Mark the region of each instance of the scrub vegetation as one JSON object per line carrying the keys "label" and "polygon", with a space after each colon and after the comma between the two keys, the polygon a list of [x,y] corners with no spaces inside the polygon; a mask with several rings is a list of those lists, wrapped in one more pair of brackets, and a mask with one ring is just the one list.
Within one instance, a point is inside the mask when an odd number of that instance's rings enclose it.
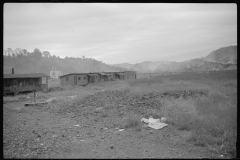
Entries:
{"label": "scrub vegetation", "polygon": [[[46,113],[53,114],[48,118],[58,117],[60,122],[61,116],[64,123],[55,125],[55,122],[51,122],[54,128],[60,125],[68,131],[64,126],[66,122],[78,123],[82,133],[80,133],[77,127],[73,128],[64,134],[64,137],[69,136],[74,140],[81,135],[89,141],[89,145],[94,143],[90,138],[99,139],[99,148],[93,153],[89,151],[79,153],[71,151],[71,156],[75,158],[84,157],[88,157],[88,154],[104,157],[105,152],[101,148],[106,148],[104,140],[109,138],[109,142],[115,143],[114,136],[117,139],[114,148],[119,145],[117,156],[123,157],[127,154],[134,159],[135,152],[139,156],[146,153],[154,157],[159,157],[161,153],[155,152],[145,151],[149,146],[149,151],[153,142],[156,147],[161,147],[161,152],[165,152],[166,158],[181,157],[190,158],[198,157],[196,153],[189,150],[194,147],[202,148],[206,151],[216,155],[211,157],[204,155],[209,158],[217,157],[221,155],[225,158],[232,158],[236,157],[237,126],[237,71],[220,71],[219,72],[201,73],[202,74],[191,73],[160,76],[133,80],[104,82],[75,87],[69,86],[65,87],[62,91],[54,91],[46,93],[38,93],[37,101],[42,101],[54,97],[58,98],[50,102],[43,111],[25,108],[21,108],[16,102],[10,103],[11,101],[25,99],[28,95],[32,101],[32,94],[26,95],[18,95],[14,97],[4,97],[4,132],[10,130],[15,127],[6,127],[15,120],[10,119],[9,114],[16,114],[8,108],[18,106],[17,118],[21,119],[21,114],[31,112],[27,117],[23,115],[25,127],[30,121],[24,119],[41,114],[47,119]],[[160,118],[165,117],[168,127],[158,131],[152,131],[141,122],[141,118],[148,118],[151,116],[154,118]],[[24,158],[21,152],[15,148],[12,152],[10,144],[18,145],[18,141],[7,144],[11,139],[5,138],[12,136],[4,133],[4,146],[8,147],[4,152],[5,157],[18,157]],[[63,156],[65,153],[57,148],[47,152],[41,152],[40,157],[48,157]],[[176,145],[176,153],[167,154],[171,148],[168,147],[176,144],[177,142],[192,145],[182,152]],[[52,145],[63,143],[63,139],[56,139]],[[121,131],[116,130],[118,136],[115,136],[114,130],[116,127],[125,129]],[[54,132],[62,134],[62,129],[54,129]],[[120,146],[128,143],[136,147]],[[34,155],[35,151],[31,151],[30,157],[39,157]],[[44,123],[39,115],[39,121],[35,124]],[[69,96],[77,96],[74,98],[65,98]],[[73,145],[72,150],[77,150]],[[46,130],[45,132],[50,134],[51,132]],[[46,122],[50,124],[51,119]],[[43,130],[40,125],[38,129]],[[22,123],[20,120],[15,123]],[[65,142],[70,143],[71,139]],[[65,156],[70,155],[66,152]],[[180,144],[179,148],[183,148]],[[14,125],[17,127],[21,125]],[[50,156],[50,154],[57,152]],[[17,133],[16,136],[21,134]],[[177,133],[180,137],[176,136]]]}
{"label": "scrub vegetation", "polygon": [[182,90],[196,90],[205,92],[207,96],[195,97],[191,96],[186,99],[182,98],[165,98],[161,101],[163,105],[147,114],[158,118],[160,114],[168,119],[167,123],[173,124],[179,128],[179,130],[186,130],[192,132],[192,136],[188,138],[189,143],[193,143],[196,145],[207,147],[213,151],[219,153],[221,153],[230,157],[236,157],[237,120],[237,70],[234,71],[225,71],[213,72],[202,74],[192,73],[171,75],[165,76],[160,76],[149,79],[141,79],[129,82],[130,86],[129,88],[132,95],[142,95],[147,93],[156,92],[175,91],[175,93],[179,92]]}

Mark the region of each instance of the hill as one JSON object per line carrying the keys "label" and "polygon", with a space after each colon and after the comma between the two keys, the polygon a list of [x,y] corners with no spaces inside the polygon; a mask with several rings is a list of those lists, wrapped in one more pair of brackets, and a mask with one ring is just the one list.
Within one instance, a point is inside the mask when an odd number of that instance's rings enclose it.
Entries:
{"label": "hill", "polygon": [[220,63],[224,63],[227,64],[225,63],[237,64],[237,46],[230,46],[221,48],[218,49],[213,51],[207,56],[205,58],[206,61],[216,62]]}
{"label": "hill", "polygon": [[117,66],[121,67],[123,66],[128,69],[131,70],[144,73],[149,72],[181,72],[188,71],[192,72],[197,71],[202,71],[223,70],[229,70],[236,69],[237,67],[237,46],[230,46],[226,47],[223,47],[211,52],[208,56],[201,58],[197,58],[186,61],[181,62],[167,61],[156,61],[154,62],[150,61],[146,61],[139,63],[126,67],[126,65],[124,64],[118,64],[114,66]]}
{"label": "hill", "polygon": [[122,63],[120,64],[115,64],[111,65],[114,66],[124,68],[128,70],[135,64],[126,63]]}
{"label": "hill", "polygon": [[122,68],[114,66],[111,66],[91,58],[85,58],[83,55],[83,58],[78,58],[68,57],[62,58],[54,56],[56,55],[51,56],[50,53],[46,56],[46,51],[41,52],[39,49],[36,49],[31,53],[22,52],[25,50],[20,50],[20,51],[16,49],[12,54],[12,52],[8,53],[9,49],[5,50],[4,59],[4,74],[8,74],[11,73],[11,68],[15,68],[15,73],[36,73],[41,72],[46,74],[49,75],[52,68],[53,66],[57,70],[62,71],[64,75],[65,74],[76,72],[95,72],[122,71],[127,70]]}

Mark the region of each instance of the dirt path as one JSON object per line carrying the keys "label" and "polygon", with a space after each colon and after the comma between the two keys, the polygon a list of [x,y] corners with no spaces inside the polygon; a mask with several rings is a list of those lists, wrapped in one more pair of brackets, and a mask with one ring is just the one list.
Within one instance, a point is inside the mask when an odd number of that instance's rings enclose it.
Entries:
{"label": "dirt path", "polygon": [[[4,120],[3,122],[4,134],[3,142],[4,146],[4,158],[215,158],[219,156],[210,151],[205,147],[195,146],[187,141],[191,134],[189,131],[181,131],[170,125],[160,130],[155,130],[141,126],[140,130],[135,130],[130,128],[119,132],[119,128],[122,128],[126,118],[139,111],[127,108],[130,104],[141,109],[141,104],[136,104],[138,97],[128,99],[125,92],[117,91],[104,91],[106,92],[97,93],[93,96],[89,96],[82,100],[77,100],[73,101],[68,105],[57,111],[50,108],[48,105],[44,107],[24,107],[24,102],[15,102],[4,104],[3,110]],[[142,99],[154,107],[155,101]],[[139,122],[141,118],[141,114],[139,112]]]}

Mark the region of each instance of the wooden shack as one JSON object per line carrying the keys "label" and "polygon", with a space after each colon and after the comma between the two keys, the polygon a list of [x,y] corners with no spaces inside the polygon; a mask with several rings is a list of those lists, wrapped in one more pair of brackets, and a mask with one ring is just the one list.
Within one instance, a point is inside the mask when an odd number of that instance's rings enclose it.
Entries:
{"label": "wooden shack", "polygon": [[100,81],[109,81],[111,78],[111,74],[105,73],[106,72],[102,73],[103,72],[99,73],[100,77]]}
{"label": "wooden shack", "polygon": [[125,71],[121,73],[124,73],[124,79],[136,79],[136,71]]}
{"label": "wooden shack", "polygon": [[61,76],[60,77],[61,86],[65,86],[69,85],[73,86],[77,85],[80,86],[84,86],[88,84],[88,78],[87,73],[72,73],[68,74]]}
{"label": "wooden shack", "polygon": [[112,81],[116,79],[115,74],[115,72],[103,72],[108,75],[108,81]]}
{"label": "wooden shack", "polygon": [[88,78],[88,83],[93,83],[102,81],[101,80],[101,75],[98,73],[89,73],[87,74]]}
{"label": "wooden shack", "polygon": [[14,74],[14,72],[11,74],[4,74],[3,79],[4,77],[3,86],[3,93],[4,95],[8,94],[12,94],[16,95],[21,92],[25,92],[37,90],[35,91],[43,91],[47,92],[48,90],[48,80],[49,76],[43,73],[39,73],[23,74]]}
{"label": "wooden shack", "polygon": [[115,79],[118,80],[124,80],[124,78],[125,74],[122,72],[115,72]]}

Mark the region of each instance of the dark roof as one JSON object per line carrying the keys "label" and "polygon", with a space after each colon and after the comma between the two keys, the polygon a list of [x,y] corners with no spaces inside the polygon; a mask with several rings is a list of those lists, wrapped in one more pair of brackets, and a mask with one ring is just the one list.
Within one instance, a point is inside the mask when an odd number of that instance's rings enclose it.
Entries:
{"label": "dark roof", "polygon": [[100,73],[87,73],[87,75],[92,76],[94,76]]}
{"label": "dark roof", "polygon": [[124,73],[114,73],[120,75],[124,75]]}
{"label": "dark roof", "polygon": [[43,73],[32,73],[28,74],[4,74],[4,76],[2,77],[7,78],[36,78],[45,77],[49,77],[49,76]]}
{"label": "dark roof", "polygon": [[126,72],[137,72],[135,71],[123,71]]}
{"label": "dark roof", "polygon": [[101,75],[107,75],[108,76],[112,74],[104,73],[98,73]]}
{"label": "dark roof", "polygon": [[124,74],[124,72],[137,72],[135,71],[122,71],[118,72],[103,72],[97,73],[99,72],[87,73],[71,73],[64,75],[60,76],[60,78],[63,77],[71,75],[89,75],[90,76],[94,74],[107,75],[108,76],[115,73],[118,74]]}
{"label": "dark roof", "polygon": [[89,73],[70,73],[65,75],[59,76],[60,78],[63,77],[71,75],[87,75]]}
{"label": "dark roof", "polygon": [[87,74],[87,76],[95,76],[97,74]]}

